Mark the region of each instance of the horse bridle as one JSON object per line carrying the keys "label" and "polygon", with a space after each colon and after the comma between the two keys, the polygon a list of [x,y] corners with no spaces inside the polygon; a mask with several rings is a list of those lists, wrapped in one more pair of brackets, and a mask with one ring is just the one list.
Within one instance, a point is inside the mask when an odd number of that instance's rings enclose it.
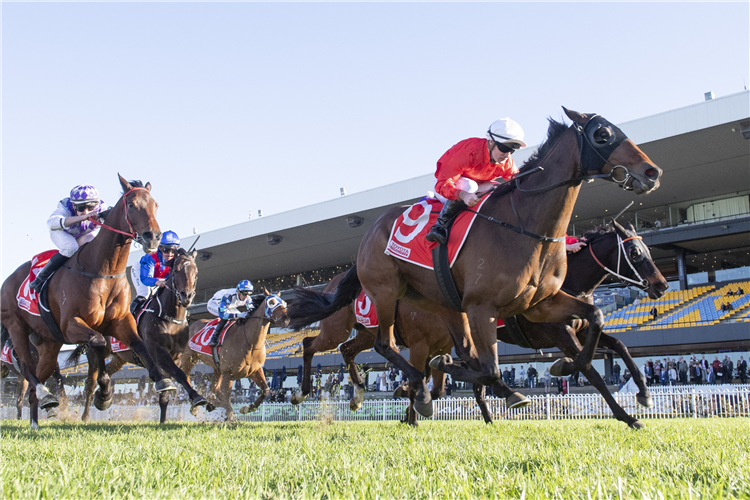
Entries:
{"label": "horse bridle", "polygon": [[134,187],[122,195],[123,208],[125,216],[125,220],[128,225],[130,232],[122,231],[100,222],[92,217],[88,219],[90,222],[103,228],[126,236],[143,245],[143,238],[138,233],[134,231],[128,217],[127,206],[127,196],[132,192],[138,190],[143,190],[148,191],[148,189],[141,187]]}
{"label": "horse bridle", "polygon": [[[628,256],[625,247],[625,243],[632,240],[642,240],[642,237],[638,235],[629,237],[625,239],[622,238],[619,233],[616,233],[618,244],[618,248],[617,271],[613,271],[606,266],[598,259],[594,253],[592,243],[589,243],[588,247],[591,255],[597,264],[603,269],[620,280],[622,282],[626,282],[637,286],[643,290],[647,290],[649,285],[647,280],[641,277],[640,273],[638,272]],[[625,260],[633,272],[633,274],[641,281],[637,281],[620,274],[621,262],[623,254],[625,255]]]}

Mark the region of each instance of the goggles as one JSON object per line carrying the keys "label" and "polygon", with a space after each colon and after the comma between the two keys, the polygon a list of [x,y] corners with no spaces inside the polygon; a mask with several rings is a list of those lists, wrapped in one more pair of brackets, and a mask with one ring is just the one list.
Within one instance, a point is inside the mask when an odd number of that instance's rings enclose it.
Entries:
{"label": "goggles", "polygon": [[162,253],[176,253],[177,249],[177,247],[175,246],[160,246],[159,248]]}
{"label": "goggles", "polygon": [[499,151],[503,153],[508,153],[512,155],[518,148],[508,146],[508,145],[502,143],[496,142],[495,143],[495,144]]}
{"label": "goggles", "polygon": [[89,202],[87,203],[75,204],[73,205],[74,209],[77,213],[80,213],[86,210],[90,211],[96,209],[99,203],[97,202]]}

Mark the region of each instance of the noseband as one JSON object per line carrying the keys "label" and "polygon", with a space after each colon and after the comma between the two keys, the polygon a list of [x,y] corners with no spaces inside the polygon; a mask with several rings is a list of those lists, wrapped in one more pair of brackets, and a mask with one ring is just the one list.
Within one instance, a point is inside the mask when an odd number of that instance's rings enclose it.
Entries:
{"label": "noseband", "polygon": [[[637,286],[645,291],[648,289],[648,282],[646,279],[642,278],[632,263],[625,250],[624,245],[627,241],[634,240],[642,240],[642,237],[638,235],[623,239],[617,233],[618,246],[617,271],[613,271],[606,266],[598,259],[594,253],[592,244],[588,244],[589,252],[597,264],[606,271],[620,280]],[[637,281],[620,274],[621,262],[623,254],[625,255],[625,261],[627,262],[633,273],[640,281]]]}
{"label": "noseband", "polygon": [[126,232],[119,230],[100,222],[93,217],[88,219],[90,222],[103,228],[126,236],[143,245],[142,238],[138,233],[133,231],[132,225],[128,219],[127,210],[127,195],[136,190],[143,190],[148,191],[148,189],[141,187],[135,187],[126,192],[122,197],[123,207],[125,215],[125,220],[128,225],[130,232]]}

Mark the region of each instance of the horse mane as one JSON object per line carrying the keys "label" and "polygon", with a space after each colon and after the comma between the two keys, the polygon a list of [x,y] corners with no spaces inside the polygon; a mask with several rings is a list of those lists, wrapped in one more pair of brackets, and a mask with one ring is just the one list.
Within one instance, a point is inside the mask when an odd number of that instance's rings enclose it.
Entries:
{"label": "horse mane", "polygon": [[[132,188],[141,188],[145,187],[144,183],[142,181],[138,180],[131,180],[133,181],[128,181],[130,184]],[[123,193],[121,194],[124,194],[124,190]]]}
{"label": "horse mane", "polygon": [[606,225],[596,226],[592,229],[586,232],[580,239],[590,242],[595,241],[605,236],[610,233],[615,232],[615,226],[607,224]]}
{"label": "horse mane", "polygon": [[549,124],[547,138],[541,145],[534,154],[529,157],[519,169],[519,174],[537,167],[541,160],[551,149],[562,134],[568,129],[568,125],[558,122],[552,118],[548,118]]}

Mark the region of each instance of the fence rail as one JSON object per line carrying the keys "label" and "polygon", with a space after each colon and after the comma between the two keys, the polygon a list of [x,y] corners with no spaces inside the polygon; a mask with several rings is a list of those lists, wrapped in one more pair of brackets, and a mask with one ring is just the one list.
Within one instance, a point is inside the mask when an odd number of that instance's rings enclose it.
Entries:
{"label": "fence rail", "polygon": [[[615,399],[629,414],[639,419],[730,417],[750,417],[750,385],[722,389],[706,390],[677,388],[670,391],[652,391],[654,407],[649,409],[641,406],[636,402],[635,394],[614,394]],[[305,402],[298,406],[287,403],[265,403],[255,412],[243,415],[238,412],[240,405],[234,407],[236,418],[241,421],[264,422],[307,421],[326,419],[340,421],[382,421],[403,419],[408,403],[405,399],[366,399],[358,412],[351,412],[348,401]],[[494,420],[563,420],[612,418],[612,412],[599,394],[570,394],[530,396],[532,403],[524,408],[510,409],[505,406],[505,400],[491,397],[486,400],[489,410]],[[433,420],[481,420],[482,416],[473,398],[449,398],[435,400]],[[133,406],[115,405],[104,413],[91,409],[91,420],[138,420],[149,421],[158,420],[160,409],[156,406]],[[188,406],[169,406],[167,420],[201,421],[208,420],[223,420],[223,409],[208,414],[201,408],[196,417],[190,414]],[[16,417],[16,408],[4,406],[0,412],[0,418],[7,419]],[[81,414],[81,407],[72,407],[67,417],[74,418]],[[24,408],[23,418],[28,420],[28,408]],[[39,417],[46,418],[46,413],[42,411]]]}

